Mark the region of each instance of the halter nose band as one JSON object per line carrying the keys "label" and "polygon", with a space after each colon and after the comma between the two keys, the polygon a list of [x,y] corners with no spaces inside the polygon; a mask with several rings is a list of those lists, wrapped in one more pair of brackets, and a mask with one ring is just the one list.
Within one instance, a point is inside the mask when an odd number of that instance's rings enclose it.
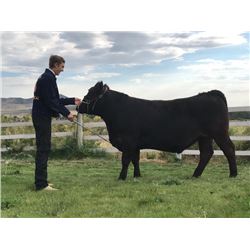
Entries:
{"label": "halter nose band", "polygon": [[87,115],[89,112],[89,106],[93,101],[94,103],[92,106],[92,111],[94,110],[95,106],[99,99],[100,100],[102,98],[109,89],[109,87],[107,86],[105,86],[103,93],[102,93],[98,96],[92,100],[84,100],[84,99],[80,102],[86,104],[87,106]]}
{"label": "halter nose band", "polygon": [[82,100],[81,102],[89,105],[91,102],[92,101],[88,101]]}

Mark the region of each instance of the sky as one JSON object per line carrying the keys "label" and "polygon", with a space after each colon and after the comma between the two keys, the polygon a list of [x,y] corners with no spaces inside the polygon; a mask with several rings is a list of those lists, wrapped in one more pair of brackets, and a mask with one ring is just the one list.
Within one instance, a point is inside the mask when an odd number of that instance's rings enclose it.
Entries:
{"label": "sky", "polygon": [[250,32],[216,32],[196,31],[171,33],[161,32],[114,31],[110,32],[78,32],[74,31],[62,32],[54,32],[50,31],[44,32],[2,32],[1,33],[1,45],[2,67],[1,71],[2,89],[2,97],[16,97],[31,98],[36,80],[48,66],[49,55],[57,54],[65,58],[65,70],[59,75],[57,80],[59,91],[63,95],[82,98],[87,92],[98,80],[108,84],[111,89],[129,94],[138,98],[167,100],[191,96],[196,94],[214,89],[220,90],[226,95],[229,106],[249,106],[249,72],[250,67],[249,52]]}

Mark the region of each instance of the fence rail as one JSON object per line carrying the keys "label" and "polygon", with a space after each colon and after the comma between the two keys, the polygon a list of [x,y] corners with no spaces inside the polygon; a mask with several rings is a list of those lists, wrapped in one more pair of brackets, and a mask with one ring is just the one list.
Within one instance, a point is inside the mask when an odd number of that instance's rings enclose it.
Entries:
{"label": "fence rail", "polygon": [[[74,132],[53,132],[51,137],[55,137],[78,136],[78,142],[82,143],[82,140],[95,140],[93,141],[102,140],[96,135],[86,135],[82,137],[82,128],[77,125],[76,133]],[[10,135],[1,135],[0,138],[2,140],[31,139],[35,139],[35,134],[12,134]],[[5,123],[1,123],[1,128],[16,127],[22,127],[33,126],[33,124],[30,120],[29,122],[19,122]],[[94,128],[101,128],[106,127],[105,122],[89,122],[84,124],[84,127],[89,129]],[[229,126],[232,127],[239,126],[243,126],[250,127],[250,119],[245,121],[230,121]],[[234,141],[250,141],[250,135],[238,136],[234,135],[229,138]],[[250,107],[232,107],[234,108],[229,108],[229,112],[250,112]],[[68,125],[72,124],[69,120],[53,120],[51,125]],[[184,155],[199,155],[199,150],[185,150],[181,153]],[[236,155],[241,156],[250,156],[250,150],[245,151],[236,151]],[[108,152],[118,152],[117,148],[112,147],[105,149]],[[34,150],[36,147],[28,146],[23,149],[26,150]],[[219,150],[215,150],[214,153],[216,155],[221,155],[224,153]],[[9,148],[1,148],[1,152],[5,152],[9,150]],[[142,152],[151,152],[157,150],[152,150],[142,150]],[[102,135],[105,139],[109,139],[108,135]],[[79,136],[80,133],[80,138]]]}
{"label": "fence rail", "polygon": [[[25,109],[25,108],[18,109],[12,110],[14,109],[10,110],[6,109],[7,110],[1,110],[1,114],[3,115],[7,115],[11,114],[12,115],[27,114],[31,114],[32,108],[31,110],[31,105],[30,107]],[[242,106],[238,107],[229,107],[228,110],[230,112],[250,112],[250,106]],[[75,110],[74,105],[73,107],[69,107],[69,109],[73,111]]]}
{"label": "fence rail", "polygon": [[[3,128],[6,127],[20,127],[33,126],[33,124],[30,120],[29,122],[19,122],[5,123],[1,123],[1,127]],[[86,122],[84,126],[87,128],[104,127],[106,126],[104,122],[88,122],[87,124]],[[60,124],[64,125],[68,125],[73,124],[69,121],[64,119],[65,120],[54,120],[52,121],[52,125],[60,125]],[[249,123],[250,125],[250,120]]]}
{"label": "fence rail", "polygon": [[[1,135],[0,138],[2,140],[7,140],[24,139],[33,139],[35,138],[35,134],[15,134],[13,135]],[[60,137],[73,136],[76,134],[73,132],[52,132],[52,137]],[[236,141],[250,141],[250,136],[230,136],[231,140]],[[91,135],[87,136],[84,136],[84,139],[87,140],[102,140],[96,135]],[[102,135],[105,139],[109,139],[108,135]],[[106,127],[104,126],[98,126],[101,127]],[[87,125],[86,123],[85,125]]]}
{"label": "fence rail", "polygon": [[[15,122],[11,123],[1,123],[1,128],[10,127],[20,127],[33,126],[33,123],[31,122]],[[250,126],[250,120],[248,121],[238,121],[234,120],[236,121],[230,121],[229,124],[230,127],[241,126]],[[89,122],[84,124],[84,127],[89,128],[104,127],[106,126],[104,122]],[[52,125],[68,125],[72,124],[70,121],[66,120],[53,120],[52,123]]]}

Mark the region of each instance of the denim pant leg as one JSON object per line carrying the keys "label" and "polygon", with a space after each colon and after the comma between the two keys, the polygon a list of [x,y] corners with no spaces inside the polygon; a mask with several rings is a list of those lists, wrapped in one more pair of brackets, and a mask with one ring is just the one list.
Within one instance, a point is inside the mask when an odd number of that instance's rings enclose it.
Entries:
{"label": "denim pant leg", "polygon": [[48,184],[48,178],[47,167],[48,157],[50,152],[51,146],[51,118],[45,117],[37,117],[33,116],[32,118],[36,134],[36,143],[37,149],[35,163],[35,185],[37,190],[39,190],[47,186]]}

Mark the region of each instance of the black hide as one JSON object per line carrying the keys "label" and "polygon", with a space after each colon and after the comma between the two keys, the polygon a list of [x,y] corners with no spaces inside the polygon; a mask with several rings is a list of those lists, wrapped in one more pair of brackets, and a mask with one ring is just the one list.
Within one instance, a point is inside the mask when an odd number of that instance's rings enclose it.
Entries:
{"label": "black hide", "polygon": [[129,163],[132,162],[134,166],[134,177],[140,177],[139,161],[140,149],[154,149],[176,153],[180,153],[196,142],[198,142],[200,153],[200,161],[193,175],[195,177],[200,176],[213,154],[212,142],[214,139],[225,155],[229,163],[230,176],[234,178],[237,174],[234,146],[229,137],[228,130],[229,124],[227,103],[224,94],[218,90],[214,90],[191,97],[166,101],[156,100],[152,101],[131,97],[123,93],[111,90],[100,81],[94,87],[90,88],[88,93],[84,98],[78,110],[81,113],[86,113],[100,116],[105,121],[108,131],[111,144],[122,152],[122,169],[119,178],[125,180]]}

